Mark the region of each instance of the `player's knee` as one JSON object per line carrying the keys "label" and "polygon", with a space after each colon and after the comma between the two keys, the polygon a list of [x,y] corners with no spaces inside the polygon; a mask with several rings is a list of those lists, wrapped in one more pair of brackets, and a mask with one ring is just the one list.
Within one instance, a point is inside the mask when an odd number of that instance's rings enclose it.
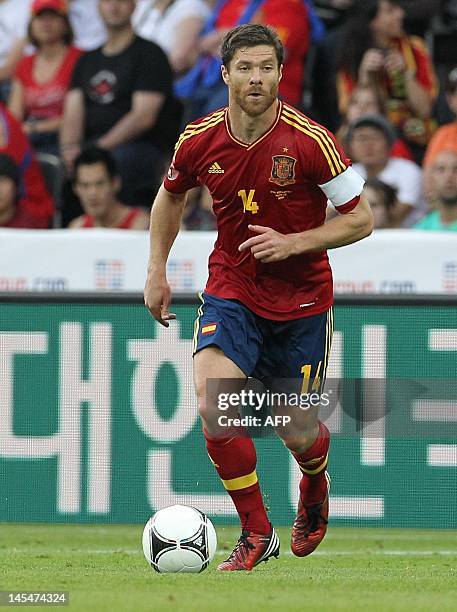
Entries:
{"label": "player's knee", "polygon": [[207,399],[206,393],[201,395],[197,395],[197,398],[199,415],[202,420],[203,424],[207,424],[213,421],[216,417],[216,410],[212,402]]}
{"label": "player's knee", "polygon": [[198,397],[198,407],[199,415],[201,418],[204,423],[208,418],[210,414],[210,412],[208,408],[208,404],[205,396],[200,396],[202,397]]}

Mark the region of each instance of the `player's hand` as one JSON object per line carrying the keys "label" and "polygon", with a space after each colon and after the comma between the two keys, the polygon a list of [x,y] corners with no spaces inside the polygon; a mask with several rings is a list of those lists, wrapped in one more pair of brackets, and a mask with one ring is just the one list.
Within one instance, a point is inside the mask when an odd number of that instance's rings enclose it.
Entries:
{"label": "player's hand", "polygon": [[239,251],[244,251],[249,249],[256,259],[264,263],[268,263],[280,261],[294,255],[298,254],[295,248],[295,234],[284,235],[268,227],[253,225],[249,225],[248,228],[257,235],[250,238],[238,246]]}
{"label": "player's hand", "polygon": [[176,314],[168,312],[171,300],[171,290],[165,276],[161,277],[152,273],[148,273],[144,291],[144,302],[149,311],[156,321],[165,327],[169,327],[169,320],[173,320],[176,319]]}

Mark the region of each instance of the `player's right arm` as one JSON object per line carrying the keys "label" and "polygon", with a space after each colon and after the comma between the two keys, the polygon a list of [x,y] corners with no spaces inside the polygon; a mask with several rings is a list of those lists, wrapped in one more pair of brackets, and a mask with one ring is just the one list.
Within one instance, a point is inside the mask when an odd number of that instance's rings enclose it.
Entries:
{"label": "player's right arm", "polygon": [[148,270],[144,293],[145,304],[154,318],[165,327],[169,326],[168,321],[177,317],[169,311],[171,296],[171,290],[166,277],[166,264],[171,249],[179,230],[189,190],[198,184],[197,175],[194,168],[191,141],[195,131],[190,124],[181,135],[175,148],[175,153],[164,181],[158,192],[151,211],[150,224],[150,248]]}
{"label": "player's right arm", "polygon": [[169,326],[168,321],[177,317],[168,311],[171,299],[171,290],[166,277],[166,264],[172,246],[178,233],[187,198],[187,192],[172,194],[162,185],[159,190],[152,208],[150,219],[150,249],[147,276],[144,292],[145,305],[156,320],[165,327]]}

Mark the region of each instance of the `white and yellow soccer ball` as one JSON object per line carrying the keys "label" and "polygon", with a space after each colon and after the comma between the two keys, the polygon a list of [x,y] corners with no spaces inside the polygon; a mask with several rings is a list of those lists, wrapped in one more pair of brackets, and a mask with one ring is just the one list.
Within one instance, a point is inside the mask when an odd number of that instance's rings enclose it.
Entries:
{"label": "white and yellow soccer ball", "polygon": [[160,510],[149,519],[144,528],[142,542],[144,555],[156,572],[163,573],[197,573],[206,569],[213,558],[217,547],[217,539],[215,529],[208,517],[196,508],[182,505],[173,505]]}

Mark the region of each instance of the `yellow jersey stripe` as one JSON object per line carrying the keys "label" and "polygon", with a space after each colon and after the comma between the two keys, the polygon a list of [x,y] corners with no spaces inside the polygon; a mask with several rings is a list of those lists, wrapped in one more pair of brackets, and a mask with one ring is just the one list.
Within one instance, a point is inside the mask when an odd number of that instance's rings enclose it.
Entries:
{"label": "yellow jersey stripe", "polygon": [[188,135],[189,133],[193,132],[197,129],[199,129],[210,123],[215,119],[220,117],[224,115],[225,109],[222,111],[220,111],[211,115],[197,124],[188,124],[180,135],[178,141],[182,139],[183,137]]}
{"label": "yellow jersey stripe", "polygon": [[219,123],[224,121],[224,116],[214,118],[212,123],[205,124],[202,128],[193,130],[186,134],[185,131],[181,136],[175,146],[175,155],[184,141],[194,136],[204,132],[210,129],[215,126]]}
{"label": "yellow jersey stripe", "polygon": [[288,117],[293,119],[320,137],[323,143],[327,148],[335,164],[335,166],[338,171],[337,173],[343,172],[347,167],[343,162],[334,142],[323,128],[319,126],[311,124],[305,117],[300,115],[293,109],[284,106],[284,112]]}
{"label": "yellow jersey stripe", "polygon": [[325,380],[327,365],[328,344],[329,332],[329,312],[327,312],[326,323],[325,348],[324,351],[323,376],[324,381]]}
{"label": "yellow jersey stripe", "polygon": [[327,465],[328,461],[328,454],[327,454],[324,461],[318,468],[314,469],[308,469],[303,467],[299,463],[300,470],[304,473],[310,475],[314,475],[319,473],[325,469]]}
{"label": "yellow jersey stripe", "polygon": [[301,124],[307,127],[312,131],[316,133],[321,135],[324,143],[328,146],[330,152],[335,161],[340,167],[340,171],[344,171],[347,166],[343,162],[334,142],[329,136],[323,127],[313,124],[304,116],[299,113],[294,109],[290,107],[285,107],[284,111],[288,113],[288,116],[293,117]]}
{"label": "yellow jersey stripe", "polygon": [[259,481],[255,470],[247,475],[232,479],[226,480],[221,479],[223,484],[226,489],[230,491],[243,489],[253,485]]}
{"label": "yellow jersey stripe", "polygon": [[190,130],[188,129],[198,128],[205,124],[209,122],[214,118],[218,116],[221,116],[225,114],[225,108],[223,109],[213,113],[198,123],[194,123],[194,124],[191,123],[187,124],[184,130],[185,131]]}
{"label": "yellow jersey stripe", "polygon": [[203,313],[202,308],[203,310],[204,301],[203,296],[201,292],[200,293],[199,291],[198,296],[201,301],[201,303],[197,311],[197,317],[194,323],[194,330],[192,350],[192,354],[195,354],[197,346],[198,334],[200,323],[200,317],[201,317]]}
{"label": "yellow jersey stripe", "polygon": [[327,160],[329,167],[333,177],[337,176],[338,173],[335,168],[334,164],[329,155],[328,151],[322,142],[315,134],[311,132],[307,129],[294,121],[289,120],[284,114],[281,116],[281,120],[290,125],[294,127],[300,131],[314,139],[320,147],[324,155]]}
{"label": "yellow jersey stripe", "polygon": [[326,341],[324,361],[323,381],[325,381],[327,370],[333,335],[333,307],[331,307],[327,314],[327,326]]}

